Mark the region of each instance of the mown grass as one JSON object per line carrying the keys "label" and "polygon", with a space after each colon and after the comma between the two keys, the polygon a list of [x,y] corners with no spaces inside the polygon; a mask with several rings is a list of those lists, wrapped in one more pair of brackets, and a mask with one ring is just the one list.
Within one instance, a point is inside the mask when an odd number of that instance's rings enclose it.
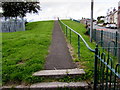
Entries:
{"label": "mown grass", "polygon": [[[71,35],[72,34],[71,46],[73,47],[74,55],[73,53],[74,60],[75,62],[79,62],[80,66],[80,68],[81,68],[85,69],[86,73],[87,73],[85,77],[87,80],[87,78],[92,79],[93,75],[92,77],[93,73],[94,67],[94,53],[89,50],[88,49],[85,45],[83,41],[81,39],[80,44],[80,61],[78,58],[78,36],[74,33],[72,31]],[[68,20],[62,20],[64,23],[79,33],[80,33],[85,40],[92,49],[95,49],[95,45],[97,45],[93,42],[94,43],[90,43],[90,37],[87,35],[85,35],[86,31],[85,25],[83,25],[83,24]],[[69,43],[70,36],[70,33],[68,29],[67,31],[68,35],[67,38]],[[65,33],[65,28],[62,24],[62,28]]]}
{"label": "mown grass", "polygon": [[[89,50],[88,49],[85,45],[81,39],[80,44],[80,48],[81,46],[80,51],[80,60],[79,60],[77,55],[78,53],[78,36],[72,32],[72,41],[71,39],[72,43],[71,44],[74,49],[75,55],[75,61],[81,61],[81,65],[86,66],[83,68],[89,69],[93,68],[94,57],[94,53]],[[72,21],[63,21],[63,22],[76,31],[82,35],[82,36],[88,44],[92,49],[95,49],[95,43],[93,42],[94,43],[90,43],[90,37],[87,35],[85,35],[86,30],[85,25]],[[69,36],[69,30],[68,33],[68,41],[70,37]],[[64,26],[63,28],[65,29]]]}
{"label": "mown grass", "polygon": [[44,67],[45,59],[48,53],[48,49],[51,42],[51,38],[53,26],[53,21],[43,21],[39,22],[36,22],[28,23],[26,27],[26,31],[13,32],[9,33],[2,33],[2,79],[3,85],[6,84],[17,84],[30,83],[38,80],[36,79],[38,78],[32,77],[32,73],[33,73],[39,70],[44,69]]}

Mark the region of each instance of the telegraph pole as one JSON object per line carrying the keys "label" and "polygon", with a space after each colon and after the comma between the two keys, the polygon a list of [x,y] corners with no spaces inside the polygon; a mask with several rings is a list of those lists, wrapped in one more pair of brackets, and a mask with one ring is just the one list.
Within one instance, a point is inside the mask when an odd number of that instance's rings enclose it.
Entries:
{"label": "telegraph pole", "polygon": [[[120,0],[118,3],[118,32],[120,35]],[[119,48],[118,49],[118,63],[120,63],[120,43],[118,45]],[[119,42],[120,42],[120,40],[118,40]]]}
{"label": "telegraph pole", "polygon": [[91,22],[90,26],[91,24],[90,29],[90,42],[92,42],[92,38],[93,28],[93,4],[94,6],[93,0],[91,0]]}

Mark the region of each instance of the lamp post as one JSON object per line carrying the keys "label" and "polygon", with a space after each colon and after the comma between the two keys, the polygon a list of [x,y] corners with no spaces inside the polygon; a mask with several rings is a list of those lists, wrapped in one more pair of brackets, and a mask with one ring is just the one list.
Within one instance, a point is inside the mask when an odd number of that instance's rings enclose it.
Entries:
{"label": "lamp post", "polygon": [[91,20],[90,33],[90,42],[92,42],[92,38],[93,28],[93,4],[94,6],[93,0],[91,0]]}

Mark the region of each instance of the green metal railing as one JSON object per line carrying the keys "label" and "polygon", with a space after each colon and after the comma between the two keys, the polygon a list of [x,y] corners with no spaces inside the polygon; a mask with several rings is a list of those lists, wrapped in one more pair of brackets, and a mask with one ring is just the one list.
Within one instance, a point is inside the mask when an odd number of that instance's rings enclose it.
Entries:
{"label": "green metal railing", "polygon": [[91,52],[95,52],[95,50],[90,48],[90,47],[84,39],[79,33],[75,31],[71,28],[65,24],[61,21],[59,19],[59,21],[62,26],[63,24],[65,28],[64,32],[67,38],[68,36],[68,29],[70,33],[69,36],[70,44],[72,42],[72,38],[71,40],[72,36],[71,32],[75,33],[78,37],[78,57],[80,60],[80,40],[82,40],[86,46]]}
{"label": "green metal railing", "polygon": [[70,20],[80,23],[80,22],[81,21],[77,20],[70,18]]}
{"label": "green metal railing", "polygon": [[[120,80],[119,82],[120,78],[120,73],[119,75],[120,71],[119,71],[120,69],[120,64],[117,64],[115,67],[113,63],[115,62],[114,61],[110,56],[110,51],[111,47],[109,46],[107,49],[108,49],[108,53],[107,55],[104,51],[106,50],[103,50],[104,49],[103,47],[100,51],[101,47],[100,49],[97,44],[95,51],[96,51],[95,54],[95,71],[96,69],[95,73],[96,72],[94,77],[95,77],[97,81],[93,82],[96,83],[96,86],[93,87],[98,88],[101,90],[119,90],[120,88]],[[109,44],[110,45],[111,41]]]}
{"label": "green metal railing", "polygon": [[[113,63],[114,61],[113,60],[110,56],[110,52],[109,54],[111,48],[109,47],[108,48],[108,54],[106,55],[103,49],[105,48],[102,48],[102,51],[100,46],[99,48],[97,44],[95,49],[91,49],[90,47],[81,35],[77,32],[65,24],[60,20],[59,21],[59,22],[62,28],[64,25],[65,29],[64,32],[67,38],[69,38],[70,43],[72,43],[72,34],[71,32],[75,33],[78,37],[78,57],[80,60],[80,51],[81,45],[80,47],[80,42],[83,41],[86,46],[91,52],[95,53],[94,68],[94,90],[119,90],[120,88],[120,74],[118,73],[120,70],[120,64],[117,64],[114,68]],[[109,46],[112,45],[109,42]],[[101,41],[100,44],[102,43]]]}

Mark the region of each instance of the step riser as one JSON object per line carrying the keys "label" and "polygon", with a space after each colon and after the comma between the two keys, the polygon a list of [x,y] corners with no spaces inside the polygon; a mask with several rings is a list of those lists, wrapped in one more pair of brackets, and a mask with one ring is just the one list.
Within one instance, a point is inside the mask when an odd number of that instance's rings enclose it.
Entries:
{"label": "step riser", "polygon": [[45,70],[34,73],[33,76],[44,77],[48,77],[57,78],[61,78],[66,76],[70,76],[74,77],[77,76],[81,76],[85,74],[84,70],[82,69],[70,69],[66,70]]}
{"label": "step riser", "polygon": [[0,89],[1,90],[93,90],[93,89],[86,87],[69,87],[67,88],[4,88]]}
{"label": "step riser", "polygon": [[69,77],[70,78],[74,78],[79,77],[80,78],[84,76],[85,75],[65,75],[59,76],[55,76],[51,75],[53,76],[35,76],[38,77],[49,79],[57,79]]}
{"label": "step riser", "polygon": [[76,89],[81,90],[90,90],[89,87],[89,85],[85,82],[68,82],[70,83],[66,82],[45,82],[43,83],[38,83],[28,86],[21,86],[23,85],[19,86],[15,86],[13,87],[11,86],[7,87],[9,86],[5,86],[1,89],[4,90],[6,90],[14,88],[17,88],[14,90],[18,89],[16,90],[30,90],[28,89],[33,90],[78,90]]}

